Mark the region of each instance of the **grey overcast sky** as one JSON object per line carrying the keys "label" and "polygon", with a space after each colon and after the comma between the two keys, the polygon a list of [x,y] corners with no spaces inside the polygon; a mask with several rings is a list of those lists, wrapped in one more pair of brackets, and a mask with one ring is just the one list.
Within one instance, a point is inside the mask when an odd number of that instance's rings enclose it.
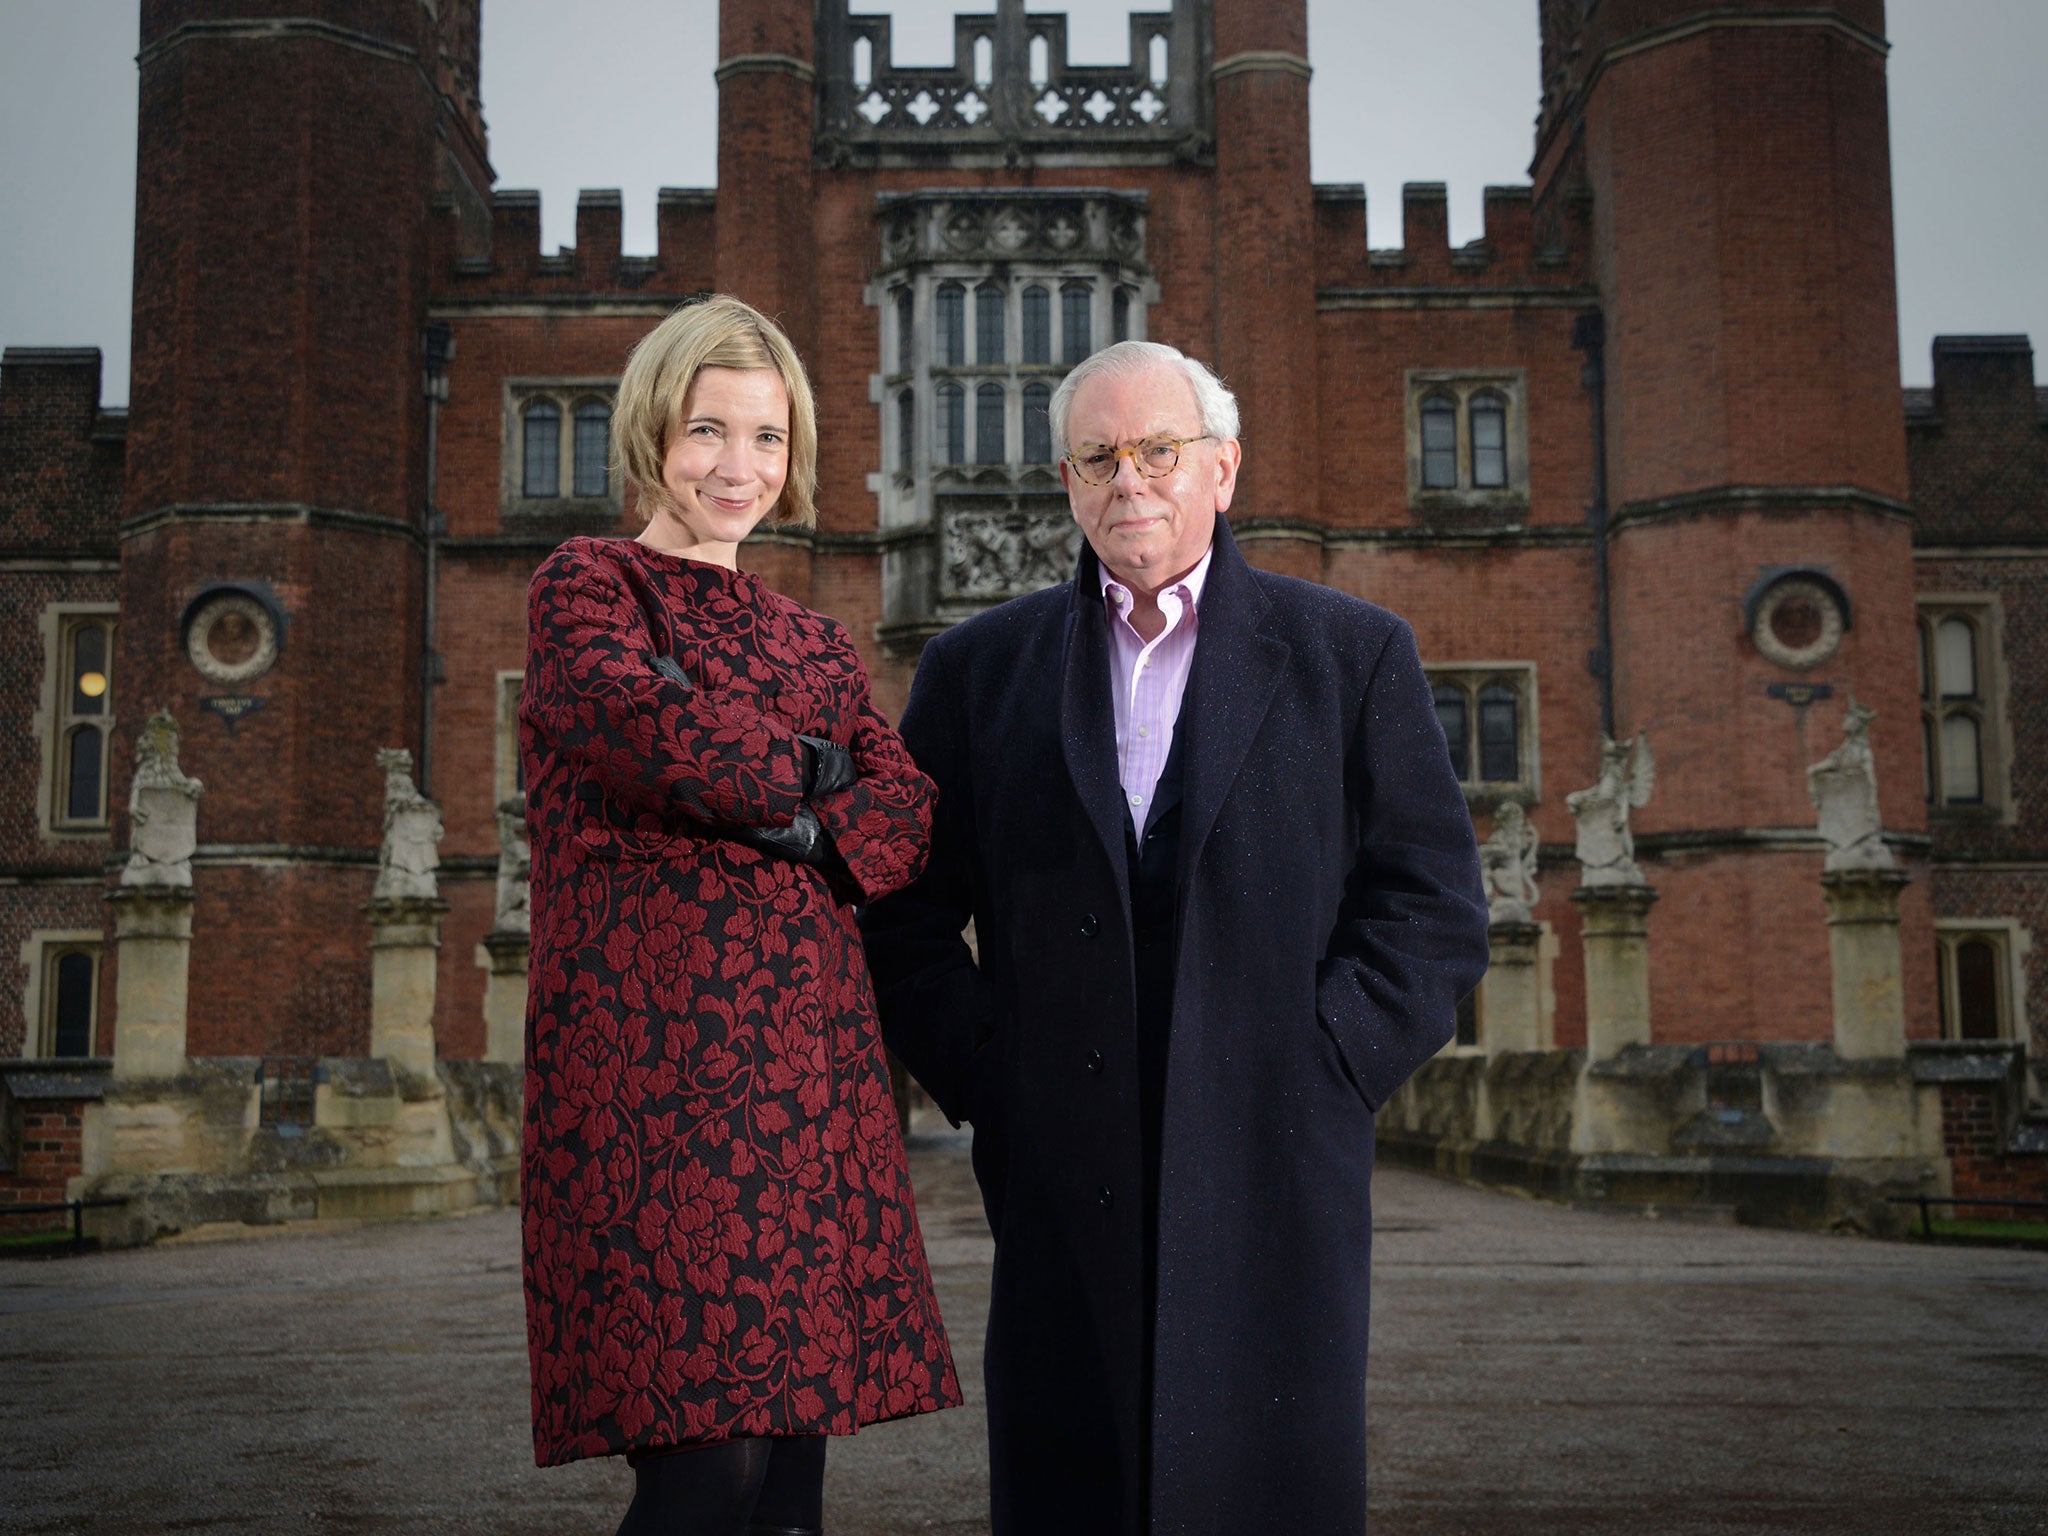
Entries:
{"label": "grey overcast sky", "polygon": [[[2048,0],[1890,0],[1891,108],[1904,382],[1927,383],[1931,336],[1959,332],[2028,332],[2048,348],[2048,95],[2038,77],[2048,53]],[[135,146],[136,0],[0,0],[0,344],[100,346],[106,354],[105,402],[126,402]],[[626,250],[652,252],[656,188],[714,183],[716,0],[486,0],[483,27],[483,92],[499,186],[541,189],[545,245],[570,244],[578,189],[616,186],[624,192]],[[1318,182],[1364,182],[1373,246],[1400,244],[1400,186],[1407,181],[1448,182],[1454,242],[1480,234],[1482,188],[1526,181],[1538,89],[1537,0],[1310,0],[1312,168]],[[856,0],[856,8],[894,14],[898,63],[939,63],[951,58],[951,13],[993,6],[942,0]],[[1068,10],[1074,61],[1112,63],[1127,59],[1126,5],[1105,0],[1030,0],[1031,10]]]}

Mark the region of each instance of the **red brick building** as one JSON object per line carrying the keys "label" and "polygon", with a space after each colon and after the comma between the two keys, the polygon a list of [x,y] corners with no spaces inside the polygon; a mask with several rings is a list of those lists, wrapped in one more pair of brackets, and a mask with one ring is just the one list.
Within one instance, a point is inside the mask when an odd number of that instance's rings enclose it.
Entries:
{"label": "red brick building", "polygon": [[1541,106],[1529,186],[1488,189],[1484,238],[1451,248],[1441,186],[1404,188],[1402,249],[1368,249],[1363,188],[1311,184],[1305,0],[1191,0],[1132,17],[1129,66],[1070,64],[1063,19],[1009,1],[958,22],[953,68],[894,68],[887,20],[808,0],[726,4],[718,40],[718,187],[661,193],[656,256],[622,256],[617,193],[583,194],[574,249],[542,253],[537,196],[494,187],[477,88],[478,0],[144,0],[131,412],[101,411],[95,353],[8,350],[0,386],[0,631],[9,768],[0,786],[0,1055],[108,1054],[114,978],[103,905],[139,722],[172,709],[201,801],[189,1040],[191,1055],[361,1055],[368,1039],[365,918],[382,823],[378,746],[410,746],[446,816],[437,1037],[444,1056],[479,1055],[500,799],[516,789],[510,725],[529,572],[561,536],[627,526],[606,440],[610,397],[628,347],[666,311],[707,290],[733,291],[781,318],[813,369],[821,413],[820,527],[757,537],[746,559],[780,588],[853,626],[886,709],[901,707],[922,640],[971,611],[1064,575],[1077,543],[1052,464],[1043,402],[1071,362],[1124,335],[1168,341],[1214,364],[1243,400],[1247,462],[1232,520],[1251,559],[1382,601],[1415,623],[1482,834],[1503,799],[1526,802],[1543,841],[1549,1035],[1562,1047],[1584,1038],[1569,792],[1595,780],[1600,734],[1650,733],[1659,782],[1635,829],[1651,884],[1653,1025],[1659,1041],[1827,1040],[1830,959],[1804,769],[1834,747],[1849,696],[1874,705],[1883,819],[1901,866],[1908,1035],[2027,1037],[2048,896],[2040,688],[2048,673],[2048,441],[2024,338],[1943,341],[1932,392],[1899,390],[1882,0],[1786,9],[1749,0],[1542,0]]}

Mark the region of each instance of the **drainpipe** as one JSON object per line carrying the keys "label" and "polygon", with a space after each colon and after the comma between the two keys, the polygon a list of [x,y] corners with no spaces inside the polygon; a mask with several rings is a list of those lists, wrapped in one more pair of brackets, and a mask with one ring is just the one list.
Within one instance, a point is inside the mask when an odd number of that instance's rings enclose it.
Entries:
{"label": "drainpipe", "polygon": [[1596,647],[1588,654],[1587,667],[1599,684],[1601,730],[1610,740],[1616,736],[1615,724],[1609,557],[1609,523],[1604,356],[1604,315],[1597,311],[1581,316],[1574,324],[1571,345],[1585,355],[1581,378],[1590,400],[1593,448],[1593,496],[1585,517],[1594,537],[1597,627]]}
{"label": "drainpipe", "polygon": [[445,668],[437,644],[438,546],[445,533],[445,520],[436,505],[439,411],[449,394],[447,368],[456,353],[450,325],[434,321],[425,328],[423,345],[424,365],[422,384],[427,406],[426,431],[426,489],[424,527],[424,576],[422,649],[420,666],[421,700],[419,740],[418,784],[421,795],[431,798],[436,690],[445,677]]}

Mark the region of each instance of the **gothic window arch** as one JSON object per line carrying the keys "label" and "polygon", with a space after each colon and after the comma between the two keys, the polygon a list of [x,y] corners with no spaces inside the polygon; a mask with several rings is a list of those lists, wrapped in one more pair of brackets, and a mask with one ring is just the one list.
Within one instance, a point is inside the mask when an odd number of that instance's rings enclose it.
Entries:
{"label": "gothic window arch", "polygon": [[1050,387],[1043,383],[1032,383],[1025,386],[1022,393],[1023,413],[1022,460],[1027,465],[1051,464],[1053,457],[1049,417]]}
{"label": "gothic window arch", "polygon": [[1005,437],[1006,394],[1002,384],[982,383],[976,389],[975,461],[980,464],[1002,464],[1007,458]]}
{"label": "gothic window arch", "polygon": [[950,381],[939,385],[937,395],[939,424],[938,433],[942,463],[956,465],[966,462],[965,391],[959,383]]}
{"label": "gothic window arch", "polygon": [[1023,362],[1029,365],[1052,363],[1052,333],[1050,292],[1043,283],[1034,283],[1025,287],[1022,294],[1022,314]]}
{"label": "gothic window arch", "polygon": [[937,343],[935,363],[946,366],[961,366],[967,363],[965,333],[965,287],[957,281],[940,284],[936,295],[935,312]]}
{"label": "gothic window arch", "polygon": [[608,403],[598,400],[586,400],[576,405],[574,420],[572,494],[578,497],[599,497],[609,493],[610,426],[611,409]]}
{"label": "gothic window arch", "polygon": [[1485,803],[1511,798],[1533,805],[1541,793],[1537,769],[1536,672],[1532,663],[1500,662],[1426,667],[1437,717],[1452,766],[1470,801]]}
{"label": "gothic window arch", "polygon": [[1521,369],[1492,372],[1416,369],[1408,372],[1407,433],[1408,476],[1411,506],[1421,513],[1466,511],[1511,514],[1528,505],[1527,403],[1525,374]]}
{"label": "gothic window arch", "polygon": [[57,614],[53,662],[50,765],[49,828],[65,832],[104,832],[109,825],[108,794],[113,706],[114,617],[111,611]]}
{"label": "gothic window arch", "polygon": [[1457,406],[1453,396],[1439,392],[1425,397],[1421,403],[1422,456],[1423,462],[1422,484],[1425,489],[1454,489],[1458,485]]}
{"label": "gothic window arch", "polygon": [[1070,368],[1085,360],[1094,349],[1092,322],[1094,308],[1092,288],[1087,284],[1067,283],[1061,288],[1061,361]]}
{"label": "gothic window arch", "polygon": [[975,289],[976,342],[975,361],[981,366],[1001,365],[1005,359],[1005,302],[1003,289],[994,282],[984,282]]}
{"label": "gothic window arch", "polygon": [[527,404],[522,416],[523,472],[523,494],[529,498],[553,498],[560,494],[560,450],[561,410],[552,400],[540,399]]}
{"label": "gothic window arch", "polygon": [[1924,789],[1930,807],[1961,809],[2002,806],[2006,764],[1998,608],[1994,598],[1928,597],[1920,603],[1918,634]]}
{"label": "gothic window arch", "polygon": [[1505,398],[1496,390],[1486,389],[1475,393],[1468,402],[1468,414],[1472,485],[1477,489],[1503,489],[1508,484],[1506,433],[1507,406]]}
{"label": "gothic window arch", "polygon": [[505,382],[504,446],[500,512],[509,518],[541,516],[560,527],[565,519],[581,527],[608,528],[620,512],[620,494],[611,471],[611,428],[617,381],[612,378],[558,378],[550,379],[510,379]]}

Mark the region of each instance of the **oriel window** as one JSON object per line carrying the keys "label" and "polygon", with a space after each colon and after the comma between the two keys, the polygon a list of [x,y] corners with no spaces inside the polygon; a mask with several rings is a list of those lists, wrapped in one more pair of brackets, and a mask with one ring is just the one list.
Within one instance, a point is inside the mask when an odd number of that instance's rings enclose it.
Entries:
{"label": "oriel window", "polygon": [[1063,362],[1070,367],[1084,361],[1092,352],[1092,293],[1088,287],[1080,284],[1070,284],[1062,288],[1062,322]]}
{"label": "oriel window", "polygon": [[1052,361],[1051,310],[1049,291],[1042,285],[1031,285],[1022,294],[1022,321],[1023,363],[1028,364],[1048,364]]}
{"label": "oriel window", "polygon": [[943,450],[943,462],[956,465],[966,462],[965,390],[957,383],[947,382],[937,390],[938,428]]}
{"label": "oriel window", "polygon": [[1053,460],[1052,444],[1049,420],[1049,405],[1051,390],[1043,383],[1025,385],[1022,395],[1023,415],[1023,462],[1030,464],[1050,464]]}
{"label": "oriel window", "polygon": [[976,361],[982,365],[999,365],[1005,361],[1004,311],[1004,296],[1002,288],[993,283],[984,283],[976,288]]}
{"label": "oriel window", "polygon": [[935,321],[937,332],[937,356],[935,361],[944,366],[963,366],[966,362],[965,325],[965,290],[959,283],[945,283],[938,289],[935,299]]}
{"label": "oriel window", "polygon": [[986,383],[979,386],[976,393],[976,463],[1001,464],[1006,460],[1005,425],[1005,393],[1001,385]]}

